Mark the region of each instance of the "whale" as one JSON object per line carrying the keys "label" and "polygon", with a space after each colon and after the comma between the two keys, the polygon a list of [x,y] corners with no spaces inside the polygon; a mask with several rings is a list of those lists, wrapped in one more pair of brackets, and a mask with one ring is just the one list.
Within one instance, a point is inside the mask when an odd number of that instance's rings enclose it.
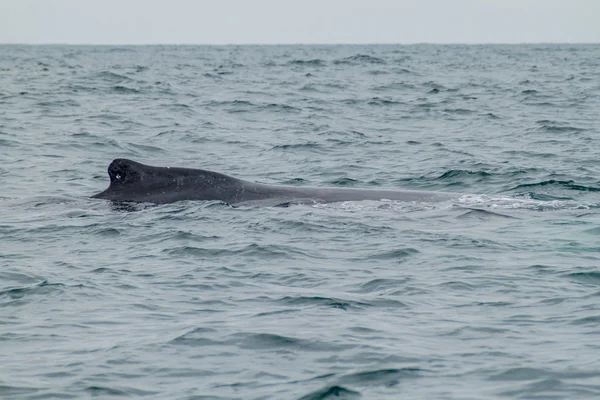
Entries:
{"label": "whale", "polygon": [[247,181],[224,174],[202,169],[151,166],[127,159],[120,158],[112,161],[107,169],[111,184],[107,189],[90,197],[98,199],[104,199],[114,202],[125,202],[165,204],[188,200],[212,200],[219,201],[232,205],[252,204],[261,205],[277,205],[311,203],[326,203],[371,200],[375,201],[386,200],[413,202],[438,202],[451,200],[460,196],[456,193],[409,190],[383,190],[348,188],[314,187],[274,185]]}

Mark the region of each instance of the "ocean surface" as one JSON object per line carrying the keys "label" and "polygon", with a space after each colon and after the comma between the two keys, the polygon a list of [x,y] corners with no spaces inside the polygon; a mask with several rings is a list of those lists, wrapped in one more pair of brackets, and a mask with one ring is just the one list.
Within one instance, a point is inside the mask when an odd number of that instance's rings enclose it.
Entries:
{"label": "ocean surface", "polygon": [[[147,399],[600,399],[600,45],[548,45],[182,46],[13,46],[0,46],[0,399],[142,398]],[[126,205],[88,198],[108,187],[107,167],[114,158],[129,158],[149,165],[203,168],[262,183],[304,186],[427,190],[465,193],[461,198],[441,203],[374,201],[292,205],[288,207],[234,207],[217,201]]]}

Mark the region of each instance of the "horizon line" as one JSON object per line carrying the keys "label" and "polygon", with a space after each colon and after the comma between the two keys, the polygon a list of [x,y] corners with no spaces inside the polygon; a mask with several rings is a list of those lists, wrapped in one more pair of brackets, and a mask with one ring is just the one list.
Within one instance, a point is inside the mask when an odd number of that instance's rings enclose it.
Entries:
{"label": "horizon line", "polygon": [[406,46],[423,45],[464,45],[468,46],[487,45],[595,45],[600,44],[600,42],[586,41],[573,42],[565,41],[544,41],[536,42],[534,41],[512,42],[432,42],[422,41],[424,42],[301,42],[279,43],[269,43],[265,42],[247,43],[226,42],[220,43],[192,43],[184,42],[178,43],[174,42],[156,43],[87,43],[65,42],[0,42],[0,45],[44,46],[55,46],[59,45],[72,46],[335,46],[378,45],[402,45]]}

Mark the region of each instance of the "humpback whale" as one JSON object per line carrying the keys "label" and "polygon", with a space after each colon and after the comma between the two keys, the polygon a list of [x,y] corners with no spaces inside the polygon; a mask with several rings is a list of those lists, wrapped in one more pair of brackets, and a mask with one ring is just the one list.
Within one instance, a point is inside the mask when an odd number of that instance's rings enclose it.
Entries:
{"label": "humpback whale", "polygon": [[406,190],[381,190],[348,188],[304,187],[262,184],[239,179],[220,173],[199,169],[150,166],[126,159],[116,159],[108,166],[108,174],[110,178],[110,185],[106,190],[91,197],[119,202],[144,202],[163,204],[187,200],[218,200],[233,205],[244,203],[255,204],[276,205],[288,203],[325,203],[345,201],[384,200],[431,202],[444,201],[459,197],[459,194],[426,191]]}

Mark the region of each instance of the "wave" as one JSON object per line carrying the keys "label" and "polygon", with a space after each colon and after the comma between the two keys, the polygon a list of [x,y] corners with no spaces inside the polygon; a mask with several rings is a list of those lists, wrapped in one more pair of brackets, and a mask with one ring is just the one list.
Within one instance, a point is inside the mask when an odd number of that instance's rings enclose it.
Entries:
{"label": "wave", "polygon": [[288,62],[289,65],[293,65],[312,66],[322,66],[326,64],[325,60],[319,59],[315,59],[303,60],[297,59],[299,60],[293,60]]}
{"label": "wave", "polygon": [[443,111],[449,114],[464,115],[468,115],[476,113],[476,110],[466,109],[462,108],[458,108],[454,109],[447,108],[443,110]]}
{"label": "wave", "polygon": [[484,171],[474,171],[458,169],[453,169],[447,171],[435,179],[444,180],[457,178],[474,177],[482,177],[486,178],[492,175],[491,173]]}
{"label": "wave", "polygon": [[119,74],[109,71],[103,71],[101,72],[96,74],[92,80],[96,80],[98,79],[110,82],[118,83],[132,81],[132,79],[124,75]]}
{"label": "wave", "polygon": [[511,190],[517,190],[525,188],[531,188],[546,187],[550,186],[557,187],[568,190],[580,191],[591,192],[596,192],[600,191],[600,188],[595,187],[576,184],[573,180],[566,180],[568,181],[550,179],[545,181],[536,182],[532,183],[520,184],[512,188]]}
{"label": "wave", "polygon": [[34,295],[41,295],[45,296],[53,292],[57,291],[61,291],[65,285],[60,283],[49,283],[45,280],[36,284],[32,285],[17,287],[10,287],[0,290],[0,298],[7,297],[11,300],[17,300]]}
{"label": "wave", "polygon": [[349,187],[354,186],[358,183],[360,183],[360,181],[350,178],[340,178],[342,179],[338,179],[331,181],[327,182],[327,184],[335,186]]}
{"label": "wave", "polygon": [[46,107],[80,107],[80,105],[78,102],[71,99],[70,99],[65,100],[45,101],[42,101],[36,104],[37,106]]}
{"label": "wave", "polygon": [[126,87],[121,85],[117,85],[112,88],[112,90],[114,93],[125,94],[138,94],[142,92],[138,89]]}
{"label": "wave", "polygon": [[322,149],[322,146],[316,142],[310,142],[306,143],[286,144],[273,146],[270,150],[286,150],[284,151],[293,150],[291,151],[295,150],[318,149]]}
{"label": "wave", "polygon": [[264,259],[292,259],[296,256],[310,256],[296,248],[290,246],[272,245],[262,245],[253,243],[242,248],[233,250],[228,248],[204,248],[193,246],[179,246],[163,250],[163,252],[173,256],[191,257],[198,258],[229,257],[251,256],[260,257]]}
{"label": "wave", "polygon": [[373,305],[365,302],[335,298],[315,296],[311,297],[305,296],[285,296],[277,301],[285,305],[300,306],[313,306],[331,308],[335,308],[344,310],[353,309],[357,310],[372,306]]}
{"label": "wave", "polygon": [[540,120],[535,122],[540,125],[539,129],[542,131],[551,133],[570,132],[581,132],[586,130],[584,129],[569,125],[568,124],[550,120]]}
{"label": "wave", "polygon": [[368,106],[369,105],[374,105],[385,106],[398,105],[405,104],[405,102],[394,100],[387,98],[374,97],[367,101]]}
{"label": "wave", "polygon": [[301,111],[301,109],[284,103],[256,103],[245,100],[229,100],[227,101],[209,101],[204,104],[205,107],[212,107],[223,108],[228,112],[232,113],[253,112],[265,111],[289,113],[297,113]]}
{"label": "wave", "polygon": [[600,285],[600,271],[589,271],[585,272],[581,272],[569,273],[562,276],[566,278],[575,280],[582,283],[597,285]]}
{"label": "wave", "polygon": [[354,391],[338,385],[332,385],[312,392],[301,397],[297,400],[326,400],[330,399],[353,400],[357,400],[363,397],[360,392]]}
{"label": "wave", "polygon": [[387,64],[383,59],[376,57],[364,54],[356,54],[356,55],[336,60],[333,61],[334,64],[350,64],[354,65],[369,64]]}
{"label": "wave", "polygon": [[374,91],[381,91],[396,90],[407,91],[416,89],[416,86],[414,84],[405,82],[394,82],[384,85],[380,85],[373,88]]}
{"label": "wave", "polygon": [[390,388],[400,384],[408,379],[413,379],[421,377],[423,370],[418,368],[405,367],[407,368],[393,368],[362,371],[350,373],[341,376],[329,375],[321,378],[332,381],[330,384],[323,388],[312,392],[300,398],[299,400],[315,400],[339,398],[343,399],[352,400],[362,398],[362,394],[360,392],[344,388],[346,385],[350,385],[354,388],[361,387],[371,388],[375,386]]}

